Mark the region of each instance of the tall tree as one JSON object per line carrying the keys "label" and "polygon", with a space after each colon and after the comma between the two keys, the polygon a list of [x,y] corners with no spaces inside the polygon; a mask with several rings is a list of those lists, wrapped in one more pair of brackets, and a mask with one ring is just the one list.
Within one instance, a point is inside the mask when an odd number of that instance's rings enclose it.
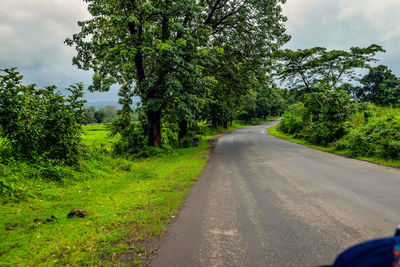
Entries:
{"label": "tall tree", "polygon": [[374,57],[378,52],[384,52],[383,48],[375,43],[365,48],[353,47],[348,51],[338,50],[328,50],[322,47],[316,47],[308,49],[301,49],[294,51],[289,49],[276,51],[274,56],[281,62],[281,67],[278,76],[287,83],[290,87],[303,89],[304,92],[308,93],[312,92],[314,87],[318,87],[318,84],[325,84],[332,88],[336,88],[340,86],[345,82],[356,78],[356,70],[370,67],[369,63],[377,61]]}
{"label": "tall tree", "polygon": [[380,105],[386,105],[398,103],[400,99],[400,80],[388,67],[383,65],[378,65],[380,66],[370,68],[369,73],[363,77],[360,81],[363,86],[358,87],[354,87],[354,93],[357,98],[364,102],[371,102]]}
{"label": "tall tree", "polygon": [[[81,28],[80,33],[73,35],[72,39],[67,39],[66,44],[76,47],[78,54],[73,60],[74,64],[85,70],[93,69],[93,84],[89,89],[95,91],[108,91],[111,85],[117,83],[125,90],[133,88],[133,92],[141,98],[142,108],[146,111],[148,128],[147,130],[149,146],[161,147],[161,117],[171,103],[179,92],[193,87],[200,88],[205,84],[201,74],[203,70],[209,50],[219,47],[226,49],[230,47],[237,58],[241,58],[237,63],[243,63],[265,59],[265,53],[277,48],[288,39],[282,23],[285,19],[281,14],[280,4],[286,0],[106,0],[84,0],[90,4],[88,8],[93,18],[87,21],[77,23]],[[186,102],[190,95],[198,95],[198,90],[181,99]]]}

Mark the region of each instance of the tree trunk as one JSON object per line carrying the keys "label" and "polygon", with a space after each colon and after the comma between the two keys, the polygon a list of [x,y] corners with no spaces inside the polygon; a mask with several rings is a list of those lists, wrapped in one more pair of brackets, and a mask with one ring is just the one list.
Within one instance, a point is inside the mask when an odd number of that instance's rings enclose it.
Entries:
{"label": "tree trunk", "polygon": [[178,136],[179,140],[181,140],[186,137],[188,137],[188,124],[187,120],[183,120],[179,122],[179,131]]}
{"label": "tree trunk", "polygon": [[217,122],[213,117],[212,122],[212,127],[213,129],[217,129],[217,125],[218,127]]}
{"label": "tree trunk", "polygon": [[149,140],[148,141],[148,145],[151,146],[159,148],[162,146],[161,141],[161,111],[157,111],[149,110],[147,111],[148,123],[148,136]]}
{"label": "tree trunk", "polygon": [[227,129],[228,129],[228,120],[225,120],[224,123],[224,128]]}

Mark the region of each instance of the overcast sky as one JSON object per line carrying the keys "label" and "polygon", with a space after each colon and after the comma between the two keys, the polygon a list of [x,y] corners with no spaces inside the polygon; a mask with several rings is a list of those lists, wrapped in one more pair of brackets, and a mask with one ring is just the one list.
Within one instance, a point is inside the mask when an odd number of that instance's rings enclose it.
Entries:
{"label": "overcast sky", "polygon": [[[72,58],[75,53],[74,49],[66,46],[63,41],[74,33],[78,32],[77,21],[90,18],[83,0],[1,0],[0,13],[0,68],[7,68],[16,66],[25,77],[26,83],[35,83],[41,86],[54,84],[62,88],[74,83],[82,81],[86,84],[90,84],[90,73],[79,70],[71,63]],[[366,46],[375,43],[383,46],[387,52],[378,56],[380,63],[389,66],[395,74],[400,76],[400,16],[400,0],[288,0],[284,7],[284,13],[288,18],[287,27],[288,33],[292,35],[292,39],[285,47],[293,49],[321,46],[331,49],[347,49],[353,46]],[[109,93],[86,94],[89,104],[116,104],[118,96],[115,89]]]}

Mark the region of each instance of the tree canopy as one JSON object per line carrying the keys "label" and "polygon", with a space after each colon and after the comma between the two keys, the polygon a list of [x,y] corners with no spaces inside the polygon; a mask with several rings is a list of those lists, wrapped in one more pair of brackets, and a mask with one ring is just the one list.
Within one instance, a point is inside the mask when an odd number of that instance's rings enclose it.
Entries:
{"label": "tree canopy", "polygon": [[299,88],[309,93],[313,91],[313,87],[315,87],[319,84],[325,84],[331,88],[336,88],[340,86],[345,82],[356,79],[357,75],[356,70],[370,67],[369,63],[378,61],[373,57],[379,52],[384,52],[383,48],[375,43],[365,48],[353,47],[348,51],[340,50],[328,50],[322,47],[316,47],[308,49],[300,49],[296,51],[290,50],[279,50],[274,53],[275,57],[280,61],[280,68],[278,72],[278,76],[287,83],[290,87]]}
{"label": "tree canopy", "polygon": [[354,87],[354,92],[355,97],[359,99],[363,102],[369,102],[374,103],[378,105],[383,105],[396,104],[400,99],[400,80],[388,67],[383,65],[380,65],[376,67],[371,67],[368,74],[363,77],[360,82],[363,86]]}
{"label": "tree canopy", "polygon": [[108,91],[112,84],[121,84],[122,95],[127,96],[135,94],[141,98],[142,109],[146,113],[148,144],[157,147],[161,146],[161,119],[166,113],[173,112],[177,114],[176,119],[184,124],[196,115],[196,108],[204,104],[204,99],[220,101],[219,94],[225,100],[236,94],[240,94],[247,81],[242,77],[249,77],[253,70],[266,70],[271,64],[271,53],[289,40],[283,24],[286,19],[281,13],[281,6],[286,0],[158,0],[154,1],[134,0],[84,0],[89,4],[88,8],[93,18],[79,23],[81,31],[65,41],[67,44],[76,47],[77,53],[72,62],[83,70],[94,70],[93,84],[88,88],[93,91]]}

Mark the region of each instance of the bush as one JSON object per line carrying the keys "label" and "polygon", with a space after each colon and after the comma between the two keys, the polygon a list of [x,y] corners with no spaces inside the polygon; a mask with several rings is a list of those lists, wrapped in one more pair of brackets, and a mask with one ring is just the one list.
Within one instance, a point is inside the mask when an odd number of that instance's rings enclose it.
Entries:
{"label": "bush", "polygon": [[7,146],[14,157],[32,160],[39,160],[43,158],[56,160],[60,162],[72,165],[76,163],[78,159],[80,144],[80,125],[79,123],[82,119],[82,110],[84,101],[80,100],[83,95],[83,84],[78,84],[67,89],[72,94],[67,98],[63,97],[57,90],[56,86],[50,86],[43,89],[37,89],[35,85],[22,85],[22,77],[15,69],[0,70],[0,91],[0,137],[8,142]]}
{"label": "bush", "polygon": [[289,134],[293,134],[298,133],[303,129],[304,125],[304,123],[302,119],[302,116],[305,110],[304,108],[304,104],[300,102],[298,103],[293,105],[289,107],[289,110],[285,112],[282,119],[280,124],[279,125],[279,130],[285,133]]}
{"label": "bush", "polygon": [[20,188],[22,187],[16,185],[15,183],[10,181],[6,178],[0,176],[0,193],[1,199],[0,203],[6,202],[8,200],[12,200],[16,201],[24,199],[26,196],[26,188]]}
{"label": "bush", "polygon": [[205,120],[204,121],[200,121],[195,123],[196,124],[190,124],[189,127],[189,132],[190,132],[194,135],[204,135],[210,132],[211,126],[209,122]]}
{"label": "bush", "polygon": [[299,103],[291,106],[287,112],[285,112],[282,120],[279,126],[279,130],[288,134],[296,134],[296,137],[304,139],[316,145],[323,145],[325,146],[341,138],[346,132],[346,121],[348,121],[351,115],[353,110],[349,96],[346,91],[340,90],[333,90],[328,88],[324,85],[321,85],[315,89],[315,92],[305,95],[305,103]]}
{"label": "bush", "polygon": [[305,96],[305,105],[306,111],[303,115],[303,120],[305,123],[304,132],[306,140],[317,145],[323,145],[325,146],[334,141],[339,139],[344,136],[346,127],[345,121],[348,121],[352,113],[352,108],[349,95],[346,91],[326,89],[321,91],[309,94]]}
{"label": "bush", "polygon": [[254,115],[250,113],[246,110],[242,110],[238,113],[237,118],[237,119],[243,122],[249,122],[256,116],[252,116]]}
{"label": "bush", "polygon": [[139,123],[132,123],[124,129],[120,131],[121,138],[114,144],[113,149],[114,153],[119,154],[128,154],[130,155],[142,153],[144,149],[147,145],[147,137],[146,133],[142,124],[138,122]]}
{"label": "bush", "polygon": [[179,141],[179,147],[182,148],[187,148],[191,147],[198,146],[199,141],[199,137],[185,137],[180,140]]}
{"label": "bush", "polygon": [[374,118],[369,118],[367,123],[359,127],[352,129],[343,139],[343,143],[342,147],[351,151],[354,156],[374,156],[386,159],[400,159],[400,115],[389,110],[381,116]]}

